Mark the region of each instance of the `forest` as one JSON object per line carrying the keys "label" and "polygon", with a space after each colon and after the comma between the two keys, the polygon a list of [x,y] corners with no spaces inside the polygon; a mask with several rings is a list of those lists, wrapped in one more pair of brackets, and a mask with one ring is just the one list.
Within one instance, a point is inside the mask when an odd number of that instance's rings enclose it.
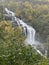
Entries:
{"label": "forest", "polygon": [[[0,65],[49,65],[49,0],[0,0]],[[26,46],[23,41],[24,41],[26,37],[22,35],[22,33],[19,27],[14,28],[13,26],[12,28],[12,22],[11,24],[10,20],[6,20],[6,15],[5,17],[6,12],[5,11],[5,7],[6,7],[10,10],[14,12],[15,12],[15,16],[19,18],[20,16],[21,18],[21,19],[29,25],[33,27],[36,31],[36,40],[40,41],[42,43],[46,46],[48,51],[47,56],[47,58],[45,58],[41,56],[40,57],[40,53],[39,55],[34,48],[31,47],[33,46],[28,45],[26,48]]]}

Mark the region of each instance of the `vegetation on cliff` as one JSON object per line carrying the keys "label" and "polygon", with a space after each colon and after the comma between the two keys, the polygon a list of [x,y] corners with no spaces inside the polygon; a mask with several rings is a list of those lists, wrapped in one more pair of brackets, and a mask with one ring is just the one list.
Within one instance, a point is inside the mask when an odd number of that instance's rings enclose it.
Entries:
{"label": "vegetation on cliff", "polygon": [[35,49],[33,49],[30,45],[26,46],[24,43],[25,38],[22,34],[21,30],[17,27],[18,28],[14,28],[12,27],[12,23],[11,23],[8,21],[1,21],[0,24],[0,65],[38,65],[36,64],[41,65],[48,65],[48,63],[47,59],[46,59],[38,54]]}

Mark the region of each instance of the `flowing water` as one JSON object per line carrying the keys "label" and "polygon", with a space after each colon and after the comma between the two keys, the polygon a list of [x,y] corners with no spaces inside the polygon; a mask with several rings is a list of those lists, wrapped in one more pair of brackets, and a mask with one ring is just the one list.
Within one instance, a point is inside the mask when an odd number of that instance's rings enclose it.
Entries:
{"label": "flowing water", "polygon": [[[35,43],[35,29],[23,22],[22,20],[18,19],[17,22],[19,21],[23,28],[24,28],[24,32],[25,34],[27,37],[25,41],[30,44],[31,44],[31,45]],[[27,29],[27,33],[25,30],[25,26]],[[28,35],[26,35],[26,34],[27,34]]]}
{"label": "flowing water", "polygon": [[[39,54],[42,55],[42,53],[36,48],[38,45],[42,47],[41,43],[35,40],[35,34],[36,32],[34,28],[28,25],[18,18],[15,17],[15,12],[14,14],[11,10],[10,12],[6,7],[5,9],[6,13],[9,15],[11,15],[13,23],[15,21],[16,21],[19,27],[21,23],[21,25],[22,25],[24,33],[25,34],[27,38],[26,37],[25,43],[27,43],[33,46],[34,44],[34,47]],[[27,33],[26,31],[27,29]]]}

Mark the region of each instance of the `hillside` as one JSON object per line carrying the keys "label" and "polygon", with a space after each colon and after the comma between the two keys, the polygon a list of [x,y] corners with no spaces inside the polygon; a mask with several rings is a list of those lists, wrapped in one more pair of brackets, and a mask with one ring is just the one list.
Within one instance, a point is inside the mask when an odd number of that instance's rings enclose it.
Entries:
{"label": "hillside", "polygon": [[[0,0],[0,62],[1,60],[0,65],[49,65],[49,0]],[[37,53],[37,51],[33,48],[31,47],[33,46],[28,45],[27,47],[24,43],[24,41],[26,38],[20,29],[22,28],[20,27],[15,27],[14,25],[14,28],[11,22],[11,19],[7,14],[5,11],[5,7],[6,7],[10,10],[14,12],[16,17],[20,18],[26,23],[33,27],[36,31],[35,40],[39,41],[40,42],[45,45],[45,47],[47,51],[47,58],[42,57],[41,55]]]}
{"label": "hillside", "polygon": [[26,46],[23,42],[24,42],[25,38],[26,37],[22,36],[22,34],[19,28],[15,28],[15,30],[12,26],[12,25],[13,24],[8,21],[1,21],[0,24],[0,64],[3,65],[38,65],[36,64],[41,65],[48,65],[48,59],[45,58],[38,54],[34,48],[33,48],[29,45]]}
{"label": "hillside", "polygon": [[[0,20],[5,20],[5,17],[7,16],[4,16],[5,12],[5,7],[6,7],[10,10],[14,12],[15,12],[15,16],[17,17],[21,17],[23,21],[24,21],[28,24],[35,28],[37,34],[36,35],[36,40],[37,40],[43,43],[47,46],[48,52],[49,50],[49,1],[47,0],[25,0],[27,1],[23,0],[3,0],[5,1],[0,0]],[[48,55],[49,57],[49,52]],[[1,3],[1,1],[2,1],[2,2]],[[5,4],[5,2],[6,2],[6,3]],[[38,38],[37,39],[37,37],[38,37]]]}

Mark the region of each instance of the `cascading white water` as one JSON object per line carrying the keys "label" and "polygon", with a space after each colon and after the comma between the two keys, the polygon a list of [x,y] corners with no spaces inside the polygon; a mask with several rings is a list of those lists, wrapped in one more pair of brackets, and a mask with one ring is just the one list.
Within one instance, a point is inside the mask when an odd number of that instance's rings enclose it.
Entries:
{"label": "cascading white water", "polygon": [[[31,45],[35,43],[35,29],[25,23],[22,20],[19,19],[17,21],[19,25],[19,22],[20,22],[21,25],[22,25],[23,28],[25,27],[27,28],[27,37],[25,41]],[[20,21],[18,22],[18,21]],[[26,31],[25,32],[26,33]]]}
{"label": "cascading white water", "polygon": [[[24,26],[25,27],[27,28],[27,35],[26,42],[32,44],[35,42],[35,29],[28,25],[18,18],[16,18],[14,13],[11,11],[9,11],[6,7],[5,10],[7,13],[8,14],[10,15],[11,13],[11,17],[12,15],[15,19],[15,22],[16,20],[18,24],[20,27],[20,23],[25,30]],[[26,31],[24,32],[25,34],[26,36]],[[13,17],[12,20],[13,22]]]}
{"label": "cascading white water", "polygon": [[11,10],[10,12],[6,7],[5,9],[6,13],[12,17],[12,23],[14,21],[15,13],[14,14]]}
{"label": "cascading white water", "polygon": [[9,11],[6,7],[5,9],[6,13],[12,16],[16,16],[15,15],[12,11]]}
{"label": "cascading white water", "polygon": [[[9,11],[6,7],[5,10],[7,13],[8,14],[12,16],[12,22],[13,20],[14,22],[13,17],[16,19],[14,20],[18,22],[17,23],[20,27],[20,23],[24,29],[26,28],[24,28],[25,26],[27,29],[27,35],[26,42],[32,44],[35,42],[35,29],[28,25],[18,18],[15,17],[15,14],[11,11]],[[25,32],[24,32],[26,36],[26,32],[25,30],[24,30]]]}
{"label": "cascading white water", "polygon": [[[10,12],[6,7],[5,10],[9,16],[10,14],[12,18],[13,23],[15,21],[16,21],[19,27],[20,25],[21,24],[24,30],[23,30],[25,34],[27,37],[25,41],[27,43],[31,45],[32,45],[36,44],[35,45],[38,43],[35,41],[35,32],[36,32],[34,28],[28,25],[18,18],[15,17],[15,12],[14,14],[11,10]],[[42,56],[43,56],[41,52],[40,51],[36,49],[36,45],[35,47],[34,47],[38,53]],[[26,31],[26,27],[27,29],[27,34]]]}

